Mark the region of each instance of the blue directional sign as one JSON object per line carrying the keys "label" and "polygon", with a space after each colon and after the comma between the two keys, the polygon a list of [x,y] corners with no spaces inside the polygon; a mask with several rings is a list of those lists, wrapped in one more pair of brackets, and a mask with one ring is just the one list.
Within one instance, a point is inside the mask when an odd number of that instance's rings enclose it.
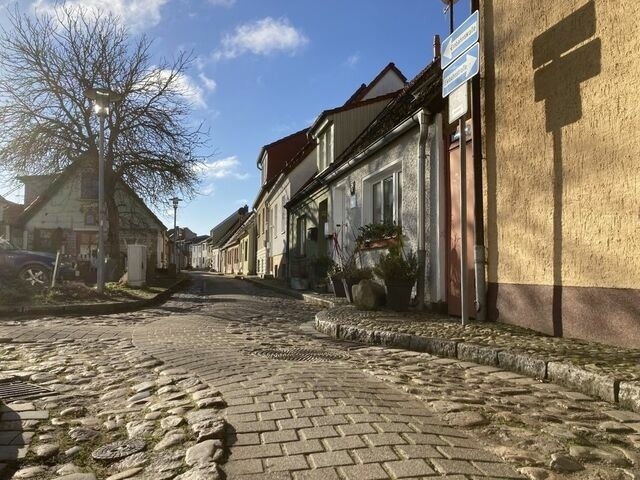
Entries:
{"label": "blue directional sign", "polygon": [[453,61],[461,54],[479,40],[479,14],[476,10],[472,15],[467,18],[457,29],[442,42],[441,67],[443,69]]}
{"label": "blue directional sign", "polygon": [[480,53],[479,44],[477,43],[464,53],[443,71],[442,86],[443,87],[442,94],[443,98],[447,97],[451,92],[474,76],[479,73]]}

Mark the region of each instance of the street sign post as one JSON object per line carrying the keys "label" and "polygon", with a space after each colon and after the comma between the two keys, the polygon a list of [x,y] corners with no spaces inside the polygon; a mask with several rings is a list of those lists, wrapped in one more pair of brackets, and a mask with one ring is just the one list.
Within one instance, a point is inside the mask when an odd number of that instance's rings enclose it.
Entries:
{"label": "street sign post", "polygon": [[466,157],[466,124],[464,117],[468,110],[467,82],[479,72],[480,57],[479,38],[479,15],[477,10],[444,40],[442,47],[443,51],[441,61],[441,66],[444,70],[442,76],[442,94],[443,98],[449,97],[449,120],[451,124],[458,119],[460,158],[460,213],[461,227],[460,250],[460,270],[461,322],[464,327],[468,322],[468,313],[466,297],[468,288],[467,273],[467,252]]}
{"label": "street sign post", "polygon": [[479,15],[477,10],[472,15],[465,20],[456,30],[444,40],[442,44],[441,67],[443,69],[470,47],[479,40]]}
{"label": "street sign post", "polygon": [[479,73],[480,55],[479,43],[475,44],[449,65],[443,72],[443,77],[442,81],[443,89],[442,96],[446,97],[459,86],[466,82]]}
{"label": "street sign post", "polygon": [[449,123],[452,124],[467,113],[468,109],[468,85],[465,81],[465,83],[452,92],[449,96]]}

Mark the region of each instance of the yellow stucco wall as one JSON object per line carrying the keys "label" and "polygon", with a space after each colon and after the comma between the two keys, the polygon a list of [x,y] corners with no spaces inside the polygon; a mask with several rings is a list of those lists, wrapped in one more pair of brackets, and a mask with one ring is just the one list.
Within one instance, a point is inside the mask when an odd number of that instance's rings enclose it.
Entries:
{"label": "yellow stucco wall", "polygon": [[640,3],[636,0],[564,0],[487,0],[482,2],[483,54],[483,96],[485,172],[485,207],[490,282],[595,287],[640,288],[640,105]]}

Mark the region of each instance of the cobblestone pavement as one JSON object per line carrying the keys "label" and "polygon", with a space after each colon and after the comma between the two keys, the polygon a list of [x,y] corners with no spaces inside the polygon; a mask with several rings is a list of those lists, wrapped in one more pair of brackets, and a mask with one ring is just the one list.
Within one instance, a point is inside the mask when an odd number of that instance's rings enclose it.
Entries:
{"label": "cobblestone pavement", "polygon": [[[230,425],[228,462],[223,466],[228,478],[324,478],[358,479],[397,478],[451,478],[460,480],[502,478],[623,480],[640,478],[640,416],[557,386],[485,366],[383,347],[369,347],[330,339],[313,331],[312,321],[317,308],[257,288],[240,281],[201,275],[191,289],[160,308],[135,313],[100,317],[66,318],[0,324],[0,337],[45,340],[36,344],[19,344],[26,354],[56,338],[61,342],[75,339],[70,345],[98,346],[106,342],[124,347],[132,336],[137,356],[150,354],[165,364],[137,376],[158,376],[161,369],[180,368],[207,383],[210,391],[219,391],[228,407],[222,411]],[[115,478],[171,478],[186,469],[183,458],[172,461],[183,466],[161,477],[149,476],[139,471]],[[143,421],[157,400],[143,403],[140,411],[128,413],[127,422]],[[327,357],[325,362],[292,361],[272,357],[289,355],[296,359]],[[110,360],[101,357],[95,363],[124,361],[116,349]],[[38,429],[33,449],[42,443]],[[188,446],[177,442],[178,456]],[[187,429],[185,442],[196,441]],[[157,397],[160,387],[156,382],[151,392]],[[193,397],[187,407],[197,409]],[[110,472],[95,471],[99,478]]]}

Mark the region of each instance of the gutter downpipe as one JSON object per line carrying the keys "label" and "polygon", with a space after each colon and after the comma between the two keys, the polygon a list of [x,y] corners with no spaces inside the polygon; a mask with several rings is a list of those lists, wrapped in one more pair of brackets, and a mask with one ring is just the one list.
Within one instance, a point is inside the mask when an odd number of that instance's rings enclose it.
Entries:
{"label": "gutter downpipe", "polygon": [[[480,95],[480,75],[475,75],[471,82],[472,133],[473,166],[474,182],[474,236],[475,244],[474,248],[476,299],[475,303],[477,320],[484,322],[487,318],[487,298],[485,268],[486,263],[485,256],[484,234],[483,195],[482,160],[481,100]],[[479,11],[479,0],[471,0],[471,12]]]}
{"label": "gutter downpipe", "polygon": [[417,301],[419,310],[423,310],[425,305],[425,264],[426,258],[425,225],[425,202],[426,190],[425,183],[426,161],[426,145],[429,127],[428,122],[429,118],[425,109],[423,109],[418,114],[419,129],[420,127],[418,146],[417,171],[417,244],[418,268],[417,287]]}
{"label": "gutter downpipe", "polygon": [[290,279],[290,273],[291,269],[290,264],[290,237],[289,239],[290,233],[290,212],[288,208],[287,209],[284,205],[281,207],[286,209],[286,247],[285,251],[286,271],[285,278],[286,276],[287,285],[289,285]]}

